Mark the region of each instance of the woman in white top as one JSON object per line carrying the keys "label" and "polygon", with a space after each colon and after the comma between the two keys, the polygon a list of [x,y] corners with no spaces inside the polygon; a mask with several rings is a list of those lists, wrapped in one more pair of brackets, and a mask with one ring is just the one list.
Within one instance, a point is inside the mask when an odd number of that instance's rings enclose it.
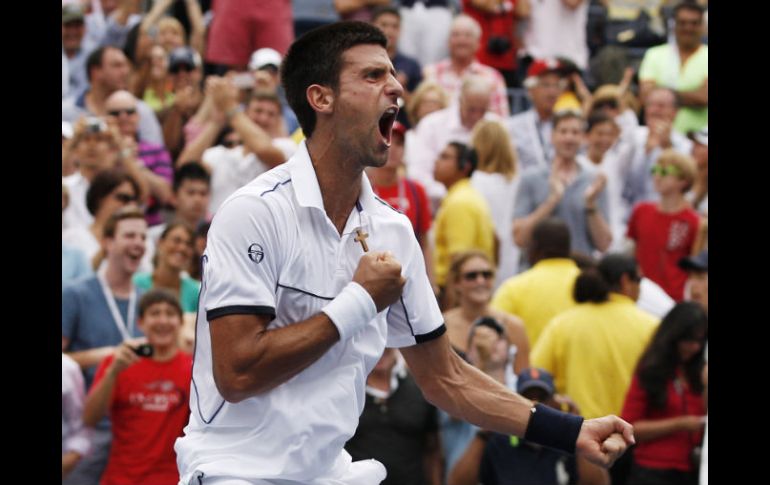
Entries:
{"label": "woman in white top", "polygon": [[488,203],[495,226],[495,230],[498,243],[498,270],[494,285],[495,290],[504,281],[517,273],[520,256],[520,248],[514,243],[512,227],[516,194],[520,178],[517,169],[517,158],[515,150],[504,126],[496,121],[482,120],[473,129],[471,142],[478,155],[478,166],[471,177],[471,183]]}

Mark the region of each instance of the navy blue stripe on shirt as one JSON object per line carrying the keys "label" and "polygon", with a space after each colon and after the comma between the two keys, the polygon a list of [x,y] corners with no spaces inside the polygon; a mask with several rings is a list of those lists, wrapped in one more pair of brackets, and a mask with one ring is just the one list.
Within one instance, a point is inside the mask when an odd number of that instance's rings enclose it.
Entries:
{"label": "navy blue stripe on shirt", "polygon": [[446,327],[443,322],[439,327],[432,331],[426,334],[419,335],[415,335],[415,339],[418,344],[430,341],[443,335],[446,331]]}
{"label": "navy blue stripe on shirt", "polygon": [[236,306],[227,306],[207,311],[207,320],[210,321],[224,316],[237,314],[244,315],[269,315],[273,318],[276,316],[275,308],[268,306],[234,305]]}
{"label": "navy blue stripe on shirt", "polygon": [[268,193],[272,192],[278,189],[279,186],[284,185],[292,181],[290,180],[292,179],[288,179],[285,181],[276,183],[276,185],[271,189],[269,189],[265,191],[260,194],[261,197]]}

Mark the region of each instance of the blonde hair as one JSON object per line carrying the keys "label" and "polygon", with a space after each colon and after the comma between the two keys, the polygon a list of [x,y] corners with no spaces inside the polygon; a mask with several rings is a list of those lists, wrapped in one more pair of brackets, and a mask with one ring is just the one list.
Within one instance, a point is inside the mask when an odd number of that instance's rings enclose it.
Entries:
{"label": "blonde hair", "polygon": [[186,41],[186,32],[183,25],[180,21],[173,17],[166,16],[159,20],[157,24],[157,29],[158,33],[164,30],[168,29],[172,29],[180,33],[182,38],[185,43]]}
{"label": "blonde hair", "polygon": [[419,121],[416,117],[416,113],[418,108],[426,94],[432,91],[436,91],[441,99],[442,108],[445,108],[448,104],[448,95],[441,85],[434,81],[428,80],[421,82],[412,94],[406,105],[406,111],[408,120],[413,127],[416,126]]}
{"label": "blonde hair", "polygon": [[691,156],[678,152],[670,148],[663,151],[658,158],[656,163],[660,165],[671,165],[676,167],[680,173],[679,178],[685,180],[687,183],[683,192],[689,191],[695,179],[696,173],[696,162]]}
{"label": "blonde hair", "polygon": [[459,305],[459,291],[458,286],[461,276],[461,269],[465,263],[474,258],[479,258],[484,260],[491,266],[493,271],[496,271],[496,265],[487,254],[482,251],[475,249],[452,254],[450,260],[446,281],[446,308],[443,310],[448,310]]}
{"label": "blonde hair", "polygon": [[477,123],[472,132],[471,144],[477,153],[478,163],[477,169],[489,173],[501,173],[509,180],[515,175],[517,168],[517,156],[506,130],[501,123],[491,120],[482,120]]}

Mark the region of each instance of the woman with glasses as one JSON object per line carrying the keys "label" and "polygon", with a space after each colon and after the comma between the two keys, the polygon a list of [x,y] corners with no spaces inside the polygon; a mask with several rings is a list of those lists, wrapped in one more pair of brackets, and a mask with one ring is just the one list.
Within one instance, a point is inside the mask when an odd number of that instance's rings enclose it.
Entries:
{"label": "woman with glasses", "polygon": [[183,222],[175,222],[168,225],[162,233],[158,242],[157,250],[153,259],[154,267],[153,272],[137,272],[133,278],[134,284],[139,288],[146,290],[153,288],[164,288],[171,291],[178,298],[184,313],[197,311],[200,282],[190,277],[187,273],[193,254],[193,233]]}
{"label": "woman with glasses", "polygon": [[706,413],[701,374],[704,364],[704,347],[708,331],[708,318],[703,308],[695,302],[684,302],[678,304],[666,315],[640,359],[623,407],[622,417],[634,425],[636,446],[628,484],[693,485],[697,483],[699,462],[698,446],[702,441]]}
{"label": "woman with glasses", "polygon": [[450,295],[451,309],[443,313],[450,342],[457,352],[464,355],[468,350],[469,333],[477,319],[490,316],[504,328],[509,345],[509,357],[515,374],[529,366],[529,344],[523,324],[518,317],[489,307],[493,292],[493,284],[496,271],[486,254],[475,249],[456,254],[453,258],[449,269],[447,290]]}
{"label": "woman with glasses", "polygon": [[[139,185],[135,178],[121,169],[109,169],[99,173],[93,178],[86,195],[86,205],[94,220],[88,227],[80,226],[71,227],[62,232],[62,241],[78,248],[83,251],[94,270],[98,269],[103,259],[100,242],[102,238],[104,226],[112,214],[124,207],[131,205],[138,207],[139,197],[141,193]],[[146,255],[140,264],[140,268],[150,267],[150,261]],[[151,241],[147,240],[147,253],[152,253]]]}
{"label": "woman with glasses", "polygon": [[634,257],[623,254],[608,254],[594,267],[584,268],[575,281],[572,295],[577,305],[555,316],[543,330],[531,352],[532,365],[548,370],[555,377],[556,391],[573,399],[586,419],[609,414],[619,414],[638,359],[656,328],[658,319],[636,307],[640,289],[640,273]]}
{"label": "woman with glasses", "polygon": [[656,163],[650,170],[656,192],[659,196],[659,202],[641,202],[634,207],[628,222],[627,236],[635,243],[635,254],[643,273],[660,286],[677,302],[683,299],[687,273],[678,266],[679,259],[696,255],[703,249],[696,242],[700,221],[698,213],[694,211],[684,195],[690,190],[695,178],[696,168],[695,161],[689,156],[669,149],[662,152]]}

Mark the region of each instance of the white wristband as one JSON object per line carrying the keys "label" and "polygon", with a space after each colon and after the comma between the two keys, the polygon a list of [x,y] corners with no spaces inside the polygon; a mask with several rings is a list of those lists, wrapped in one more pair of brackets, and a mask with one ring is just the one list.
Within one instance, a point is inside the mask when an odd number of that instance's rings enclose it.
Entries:
{"label": "white wristband", "polygon": [[324,307],[321,311],[327,314],[337,328],[340,335],[340,340],[343,341],[351,337],[368,324],[378,313],[374,301],[366,290],[358,283],[351,281],[335,298]]}

